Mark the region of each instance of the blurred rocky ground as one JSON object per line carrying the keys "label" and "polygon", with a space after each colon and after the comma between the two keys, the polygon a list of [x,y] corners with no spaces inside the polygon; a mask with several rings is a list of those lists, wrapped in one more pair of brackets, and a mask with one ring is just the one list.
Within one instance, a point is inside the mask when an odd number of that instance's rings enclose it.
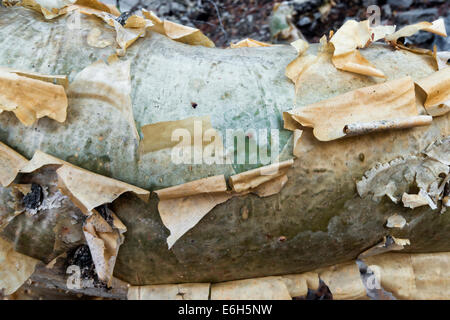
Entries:
{"label": "blurred rocky ground", "polygon": [[[207,35],[220,47],[226,47],[231,42],[235,42],[247,37],[261,41],[278,43],[289,42],[298,37],[302,37],[311,42],[318,42],[321,36],[332,30],[336,30],[348,19],[364,20],[368,17],[367,8],[371,5],[379,6],[381,13],[381,24],[394,24],[400,27],[422,21],[432,21],[440,17],[445,19],[447,30],[450,30],[450,18],[449,7],[450,1],[446,0],[303,0],[280,1],[260,0],[114,0],[102,0],[110,4],[118,4],[122,12],[132,9],[146,8],[155,12],[159,16],[169,20],[201,29]],[[435,43],[440,51],[450,51],[450,40],[423,31],[406,41],[421,47],[431,48]]]}

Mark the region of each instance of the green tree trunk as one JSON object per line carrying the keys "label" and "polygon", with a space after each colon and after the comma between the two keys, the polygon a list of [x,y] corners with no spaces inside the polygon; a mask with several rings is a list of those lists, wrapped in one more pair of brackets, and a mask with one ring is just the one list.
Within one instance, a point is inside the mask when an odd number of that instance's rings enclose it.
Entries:
{"label": "green tree trunk", "polygon": [[[302,136],[303,151],[288,174],[289,182],[279,194],[264,198],[251,195],[231,199],[210,212],[169,251],[165,240],[169,233],[159,218],[156,196],[147,204],[132,195],[124,195],[114,202],[113,209],[127,227],[125,243],[121,246],[114,276],[135,285],[165,283],[220,281],[301,272],[354,259],[364,250],[376,244],[389,234],[412,241],[404,252],[450,251],[450,214],[424,207],[411,210],[384,198],[377,203],[369,196],[362,198],[357,194],[355,182],[379,162],[387,162],[403,156],[408,167],[408,156],[418,155],[431,143],[449,135],[449,114],[434,119],[431,126],[379,133],[328,142],[317,141],[307,129]],[[184,45],[152,33],[134,43],[123,58],[131,60],[133,110],[138,130],[144,125],[156,122],[210,115],[213,127],[225,135],[225,129],[281,129],[280,143],[284,158],[292,157],[291,132],[283,130],[282,112],[294,108],[295,86],[284,76],[285,66],[297,56],[293,47],[285,46],[224,50]],[[69,94],[68,119],[63,124],[44,118],[32,127],[24,127],[12,114],[5,112],[0,115],[0,140],[28,158],[38,149],[89,170],[151,190],[158,189],[218,174],[235,174],[255,167],[250,165],[192,165],[176,165],[170,162],[169,154],[155,153],[140,155],[130,127],[118,110],[99,94],[98,104],[86,106],[82,100]],[[96,18],[81,17],[81,30],[75,32],[67,26],[67,16],[47,22],[37,13],[22,8],[0,9],[0,66],[51,74],[68,74],[71,81],[85,67],[114,53],[111,47],[100,49],[87,46],[86,36],[93,27],[100,28],[105,35],[114,35],[113,31]],[[60,226],[69,225],[72,217],[69,209],[44,218],[31,219],[25,215],[17,216],[3,231],[1,235],[16,242],[18,251],[47,262],[67,246],[58,246]],[[297,105],[311,103],[380,81],[372,78],[325,68],[312,75],[297,96]],[[416,80],[435,71],[427,57],[376,45],[361,52],[392,80],[408,75]],[[386,218],[395,213],[403,215],[409,223],[404,229],[394,231],[385,227]],[[3,214],[10,212],[9,193],[3,188],[0,194],[0,208]],[[242,212],[248,210],[248,219],[243,219]],[[192,109],[192,101],[199,105]]]}

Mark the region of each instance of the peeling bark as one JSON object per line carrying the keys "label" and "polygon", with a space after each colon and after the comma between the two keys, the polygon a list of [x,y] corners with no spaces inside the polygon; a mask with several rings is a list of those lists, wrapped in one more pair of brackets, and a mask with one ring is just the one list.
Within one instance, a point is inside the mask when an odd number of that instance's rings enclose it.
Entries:
{"label": "peeling bark", "polygon": [[[420,154],[430,144],[449,135],[449,114],[434,119],[430,126],[376,133],[327,142],[317,141],[310,130],[304,130],[296,151],[298,156],[288,174],[288,181],[280,193],[266,198],[260,198],[252,194],[232,199],[216,207],[191,230],[178,240],[171,250],[167,249],[166,239],[169,234],[159,216],[156,196],[148,204],[131,194],[121,195],[111,208],[128,228],[127,237],[119,252],[114,273],[116,277],[135,285],[200,282],[215,282],[302,272],[355,259],[362,252],[378,243],[387,235],[409,239],[411,244],[401,252],[427,252],[450,251],[450,217],[448,213],[440,214],[425,206],[411,210],[389,200],[373,201],[372,196],[359,197],[354,184],[373,166],[401,157],[406,158]],[[145,124],[210,115],[213,128],[224,134],[227,128],[279,128],[283,160],[292,157],[291,133],[283,129],[282,112],[293,108],[297,95],[297,105],[306,105],[385,80],[335,70],[331,64],[311,66],[302,76],[302,83],[296,95],[294,87],[284,74],[286,66],[298,55],[292,46],[280,46],[226,50],[190,46],[174,42],[158,34],[153,33],[133,43],[123,58],[131,61],[133,112],[138,133]],[[63,125],[43,118],[33,127],[24,127],[11,113],[0,113],[0,141],[15,149],[28,159],[38,149],[81,167],[150,190],[155,190],[215,175],[230,175],[253,169],[252,165],[192,165],[176,165],[170,162],[170,154],[163,151],[139,155],[137,142],[126,118],[101,95],[95,100],[85,100],[70,96],[67,120]],[[37,13],[21,8],[0,9],[0,66],[50,74],[67,74],[70,81],[87,66],[114,53],[112,47],[96,48],[88,46],[86,38],[92,28],[98,28],[105,34],[113,34],[96,18],[82,16],[80,34],[67,29],[66,16],[47,22]],[[57,226],[70,223],[75,209],[59,210],[57,215],[42,215],[33,223],[27,215],[18,215],[4,228],[0,235],[16,242],[16,249],[20,252],[47,262],[56,257],[55,247],[60,238]],[[414,81],[434,73],[432,58],[404,51],[396,51],[381,44],[360,52],[391,80],[410,75]],[[10,216],[12,210],[9,189],[0,188],[0,215]],[[386,219],[395,213],[401,214],[408,224],[400,230],[385,228]],[[241,217],[242,207],[247,209],[247,220]],[[310,46],[309,51],[313,54],[317,46]],[[67,248],[67,244],[60,244],[60,251]]]}

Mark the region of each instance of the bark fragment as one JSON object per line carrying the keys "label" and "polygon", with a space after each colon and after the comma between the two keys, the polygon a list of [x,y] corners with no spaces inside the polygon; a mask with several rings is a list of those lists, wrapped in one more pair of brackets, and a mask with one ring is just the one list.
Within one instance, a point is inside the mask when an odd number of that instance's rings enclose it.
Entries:
{"label": "bark fragment", "polygon": [[227,192],[225,177],[223,175],[198,180],[185,184],[155,191],[159,198],[158,210],[165,226],[170,230],[170,234],[167,240],[169,250],[179,238],[198,223],[205,215],[217,205],[228,200],[232,195]]}
{"label": "bark fragment", "polygon": [[32,274],[38,261],[30,257],[21,254],[14,251],[13,245],[0,237],[0,291],[4,290],[4,294],[7,295],[14,293]]}
{"label": "bark fragment", "polygon": [[2,90],[0,93],[0,113],[3,111],[9,111],[14,112],[17,118],[26,126],[30,126],[38,119],[46,116],[60,122],[64,122],[66,118],[68,102],[64,87],[61,85],[51,83],[49,76],[38,76],[25,72],[19,72],[3,68],[0,71],[0,86]]}
{"label": "bark fragment", "polygon": [[293,121],[297,122],[303,126],[314,128],[314,136],[321,141],[328,141],[341,138],[347,135],[367,133],[368,132],[410,126],[425,125],[430,123],[430,117],[417,118],[418,114],[415,102],[414,84],[410,76],[398,80],[394,80],[348,92],[339,96],[306,106],[297,108],[283,113],[283,118],[285,122],[285,128],[291,130]]}
{"label": "bark fragment", "polygon": [[247,38],[236,43],[232,43],[230,44],[230,48],[234,48],[253,47],[267,47],[272,46],[271,44],[258,41],[253,39]]}
{"label": "bark fragment", "polygon": [[416,81],[416,84],[424,91],[426,95],[426,99],[424,105],[428,113],[433,116],[441,116],[445,114],[450,111],[450,67],[446,67],[425,78]]}
{"label": "bark fragment", "polygon": [[107,101],[110,101],[112,105],[120,111],[129,124],[133,133],[134,138],[138,141],[140,140],[139,134],[137,130],[133,114],[133,110],[131,98],[131,73],[130,68],[131,62],[128,60],[122,61],[117,58],[118,57],[114,55],[109,57],[107,63],[102,60],[100,60],[88,66],[78,73],[69,87],[69,94],[71,98],[86,99],[96,99],[100,98]]}
{"label": "bark fragment", "polygon": [[153,22],[153,26],[149,27],[153,31],[162,34],[168,37],[173,40],[187,44],[192,45],[199,45],[207,47],[215,47],[214,43],[198,29],[185,26],[165,20],[159,19],[153,12],[143,9],[142,12],[145,18],[146,18]]}

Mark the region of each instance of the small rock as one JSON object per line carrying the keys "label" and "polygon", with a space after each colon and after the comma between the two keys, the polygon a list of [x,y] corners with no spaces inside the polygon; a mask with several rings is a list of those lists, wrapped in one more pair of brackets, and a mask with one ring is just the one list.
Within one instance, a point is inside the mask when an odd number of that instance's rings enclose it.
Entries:
{"label": "small rock", "polygon": [[167,5],[161,5],[158,9],[158,14],[162,16],[164,16],[168,14],[169,14],[170,10],[169,6]]}
{"label": "small rock", "polygon": [[404,9],[408,8],[413,4],[413,0],[388,0],[387,3],[388,4],[392,6],[393,8],[400,9]]}
{"label": "small rock", "polygon": [[297,11],[301,13],[305,12],[312,11],[322,5],[322,0],[294,0],[293,3],[293,8]]}
{"label": "small rock", "polygon": [[378,0],[363,0],[362,3],[364,7],[367,7],[373,5],[378,5]]}
{"label": "small rock", "polygon": [[187,8],[183,5],[179,3],[175,2],[171,2],[171,11],[173,11],[181,13],[185,13],[187,10]]}
{"label": "small rock", "polygon": [[438,9],[436,8],[429,8],[427,9],[415,9],[397,13],[395,20],[396,24],[401,25],[407,25],[416,23],[422,21],[427,21],[431,22],[435,20],[438,16]]}
{"label": "small rock", "polygon": [[407,223],[404,217],[400,215],[396,214],[394,214],[387,219],[386,227],[391,228],[398,228],[402,229]]}
{"label": "small rock", "polygon": [[420,32],[412,36],[405,39],[405,44],[423,45],[427,43],[427,42],[431,42],[435,36],[434,34],[427,32]]}
{"label": "small rock", "polygon": [[392,16],[392,10],[390,5],[388,4],[384,5],[383,4],[381,14],[387,19],[391,18]]}
{"label": "small rock", "polygon": [[311,24],[312,22],[311,18],[307,17],[309,16],[305,16],[301,18],[300,19],[297,24],[300,28],[301,27]]}

